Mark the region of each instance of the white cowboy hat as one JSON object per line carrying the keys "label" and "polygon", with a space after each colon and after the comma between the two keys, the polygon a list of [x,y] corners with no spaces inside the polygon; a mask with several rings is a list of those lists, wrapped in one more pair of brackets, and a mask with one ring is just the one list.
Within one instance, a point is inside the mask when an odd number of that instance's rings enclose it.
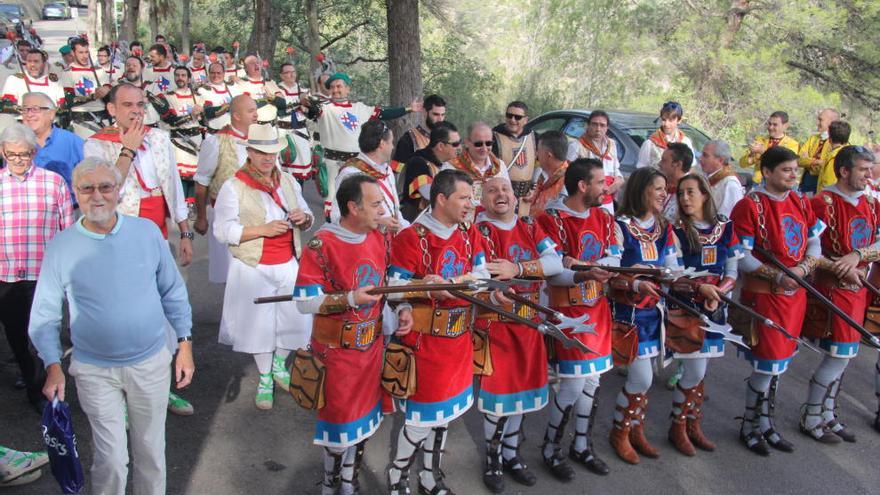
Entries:
{"label": "white cowboy hat", "polygon": [[277,130],[274,126],[267,124],[252,124],[249,127],[248,136],[246,147],[255,149],[264,153],[278,153],[285,149],[288,145],[286,139],[281,139]]}

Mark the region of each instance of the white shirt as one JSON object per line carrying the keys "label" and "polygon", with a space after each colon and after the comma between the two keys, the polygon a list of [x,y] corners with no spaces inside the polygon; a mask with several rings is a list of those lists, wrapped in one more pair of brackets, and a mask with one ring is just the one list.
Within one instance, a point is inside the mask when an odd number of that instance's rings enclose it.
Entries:
{"label": "white shirt", "polygon": [[[380,181],[384,187],[380,187],[384,200],[383,202],[385,211],[383,217],[390,217],[393,213],[401,224],[401,229],[407,227],[409,224],[402,216],[399,205],[399,200],[396,195],[397,190],[395,177],[388,163],[377,164],[364,153],[360,153],[357,158],[363,161],[382,174],[387,174],[385,178]],[[345,178],[363,172],[352,166],[348,166],[341,169],[336,178],[335,183],[335,190],[339,191],[339,186]],[[341,215],[338,204],[334,196],[331,208],[331,222],[338,223]]]}
{"label": "white shirt", "polygon": [[[240,205],[236,190],[231,181],[227,181],[220,189],[214,207],[213,233],[218,241],[227,245],[240,245],[241,239],[244,227],[240,222]],[[266,214],[265,221],[269,222],[277,220],[287,221],[287,215],[272,198],[269,194],[261,191],[261,197]],[[311,211],[302,195],[301,187],[296,181],[292,181],[297,202],[297,207],[312,217]],[[278,193],[284,208],[290,211],[290,207],[279,185]]]}
{"label": "white shirt", "polygon": [[[713,186],[711,186],[713,198],[715,202],[718,213],[723,215],[729,218],[733,208],[737,202],[743,198],[745,193],[744,188],[736,176],[730,176],[723,179]],[[721,171],[722,169],[707,175],[707,180]]]}
{"label": "white shirt", "polygon": [[[641,168],[648,166],[658,168],[664,150],[656,145],[651,140],[649,135],[642,144],[639,153],[638,161],[636,167]],[[681,142],[687,145],[693,151],[694,147],[692,142],[689,137],[682,132],[681,135],[683,136]],[[669,143],[675,142],[675,136],[666,136]],[[692,167],[697,165],[696,160],[696,153],[694,153],[694,159],[692,163]]]}
{"label": "white shirt", "polygon": [[[219,136],[216,134],[210,134],[203,141],[199,152],[197,168],[194,178],[195,182],[206,187],[210,185],[217,168],[219,159]],[[236,149],[240,168],[247,158],[246,145],[246,141],[243,139],[237,143]],[[240,137],[244,138],[234,128],[233,131]]]}

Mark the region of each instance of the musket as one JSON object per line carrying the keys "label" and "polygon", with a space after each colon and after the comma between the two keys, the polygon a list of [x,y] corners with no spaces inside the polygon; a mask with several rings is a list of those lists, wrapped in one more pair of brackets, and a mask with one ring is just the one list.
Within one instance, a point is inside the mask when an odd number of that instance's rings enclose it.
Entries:
{"label": "musket", "polygon": [[818,290],[796,274],[779,260],[772,253],[761,247],[756,245],[752,248],[760,254],[772,264],[782,271],[785,275],[791,278],[825,306],[829,310],[858,332],[869,345],[880,350],[880,340],[859,324],[822,294]]}
{"label": "musket", "polygon": [[109,63],[110,67],[108,71],[108,82],[112,85],[113,74],[115,71],[114,61],[116,57],[116,53],[118,48],[118,42],[114,41],[111,45],[112,50]]}
{"label": "musket", "polygon": [[697,271],[692,266],[683,270],[673,270],[667,267],[620,267],[601,265],[589,265],[575,264],[571,266],[571,270],[576,271],[588,271],[594,269],[602,269],[614,273],[636,275],[642,275],[664,281],[672,281],[681,277],[694,278],[710,275],[709,271]]}
{"label": "musket", "polygon": [[[474,291],[484,289],[488,286],[484,280],[476,280],[461,283],[447,284],[414,284],[376,287],[366,292],[372,295],[393,294],[412,292],[429,292],[449,290],[463,290]],[[285,302],[294,300],[293,294],[287,295],[260,297],[254,299],[254,304]]]}
{"label": "musket", "polygon": [[567,348],[574,346],[585,352],[596,353],[579,340],[567,336],[557,327],[550,322],[538,323],[512,312],[501,309],[496,306],[479,299],[475,297],[456,290],[450,290],[449,293],[455,297],[469,302],[480,307],[496,313],[514,322],[521,324],[558,340]]}
{"label": "musket", "polygon": [[860,279],[863,285],[876,297],[880,298],[880,288],[879,288],[871,283],[866,276],[860,274]]}
{"label": "musket", "polygon": [[786,329],[768,317],[762,315],[746,305],[734,300],[728,296],[719,293],[720,299],[727,304],[744,312],[754,319],[769,327],[774,329],[781,333],[787,338],[803,345],[812,351],[822,354],[820,350],[807,340],[803,338],[794,336]]}
{"label": "musket", "polygon": [[28,92],[31,92],[31,88],[29,83],[28,80],[28,75],[24,68],[20,55],[19,55],[17,50],[16,49],[15,58],[17,59],[19,67],[22,72],[22,76],[23,78]]}
{"label": "musket", "polygon": [[705,330],[720,334],[724,339],[733,343],[746,349],[751,349],[744,341],[742,336],[733,334],[729,324],[722,325],[711,321],[708,317],[697,309],[672,294],[668,291],[658,288],[658,292],[668,301],[672,302],[693,316],[701,320],[704,326],[700,327]]}

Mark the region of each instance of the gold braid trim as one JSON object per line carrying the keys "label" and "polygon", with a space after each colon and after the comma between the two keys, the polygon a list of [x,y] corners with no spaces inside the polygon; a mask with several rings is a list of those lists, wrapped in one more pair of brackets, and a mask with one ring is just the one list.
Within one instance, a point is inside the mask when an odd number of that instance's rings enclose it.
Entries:
{"label": "gold braid trim", "polygon": [[807,276],[813,272],[820,262],[820,258],[812,256],[807,256],[796,266],[804,270],[804,276]]}
{"label": "gold braid trim", "polygon": [[862,262],[866,263],[870,263],[880,261],[880,249],[876,248],[873,248],[869,246],[869,247],[857,249],[856,251],[859,255]]}
{"label": "gold braid trim", "polygon": [[767,264],[762,264],[758,269],[754,271],[751,275],[764,279],[774,284],[776,283],[779,278],[781,271],[774,267]]}

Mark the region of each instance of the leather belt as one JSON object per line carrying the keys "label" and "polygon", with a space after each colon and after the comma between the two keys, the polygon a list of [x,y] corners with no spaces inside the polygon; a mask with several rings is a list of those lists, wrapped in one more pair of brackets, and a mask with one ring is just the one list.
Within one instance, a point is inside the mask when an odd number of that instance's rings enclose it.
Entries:
{"label": "leather belt", "polygon": [[336,161],[346,161],[359,155],[357,152],[348,152],[330,149],[324,149],[324,158]]}
{"label": "leather belt", "polygon": [[511,181],[511,183],[514,194],[517,198],[521,198],[527,196],[532,188],[533,182],[529,180],[523,181]]}
{"label": "leather belt", "polygon": [[448,338],[453,338],[465,333],[470,329],[472,321],[472,310],[470,306],[466,306],[451,308],[435,308],[425,305],[413,305],[413,317],[414,321],[413,330],[423,334]]}
{"label": "leather belt", "polygon": [[362,321],[355,321],[341,320],[322,315],[315,315],[313,321],[312,338],[319,343],[332,348],[355,349],[363,351],[368,349],[381,333],[381,322],[379,318]]}
{"label": "leather belt", "polygon": [[549,295],[550,306],[555,308],[577,306],[595,306],[598,301],[604,297],[604,285],[594,280],[589,280],[570,287],[550,286]]}
{"label": "leather belt", "polygon": [[764,279],[755,277],[749,275],[745,275],[745,282],[742,290],[748,292],[759,294],[770,294],[785,295],[789,296],[794,295],[797,291],[788,291],[775,284],[772,284],[768,281]]}

